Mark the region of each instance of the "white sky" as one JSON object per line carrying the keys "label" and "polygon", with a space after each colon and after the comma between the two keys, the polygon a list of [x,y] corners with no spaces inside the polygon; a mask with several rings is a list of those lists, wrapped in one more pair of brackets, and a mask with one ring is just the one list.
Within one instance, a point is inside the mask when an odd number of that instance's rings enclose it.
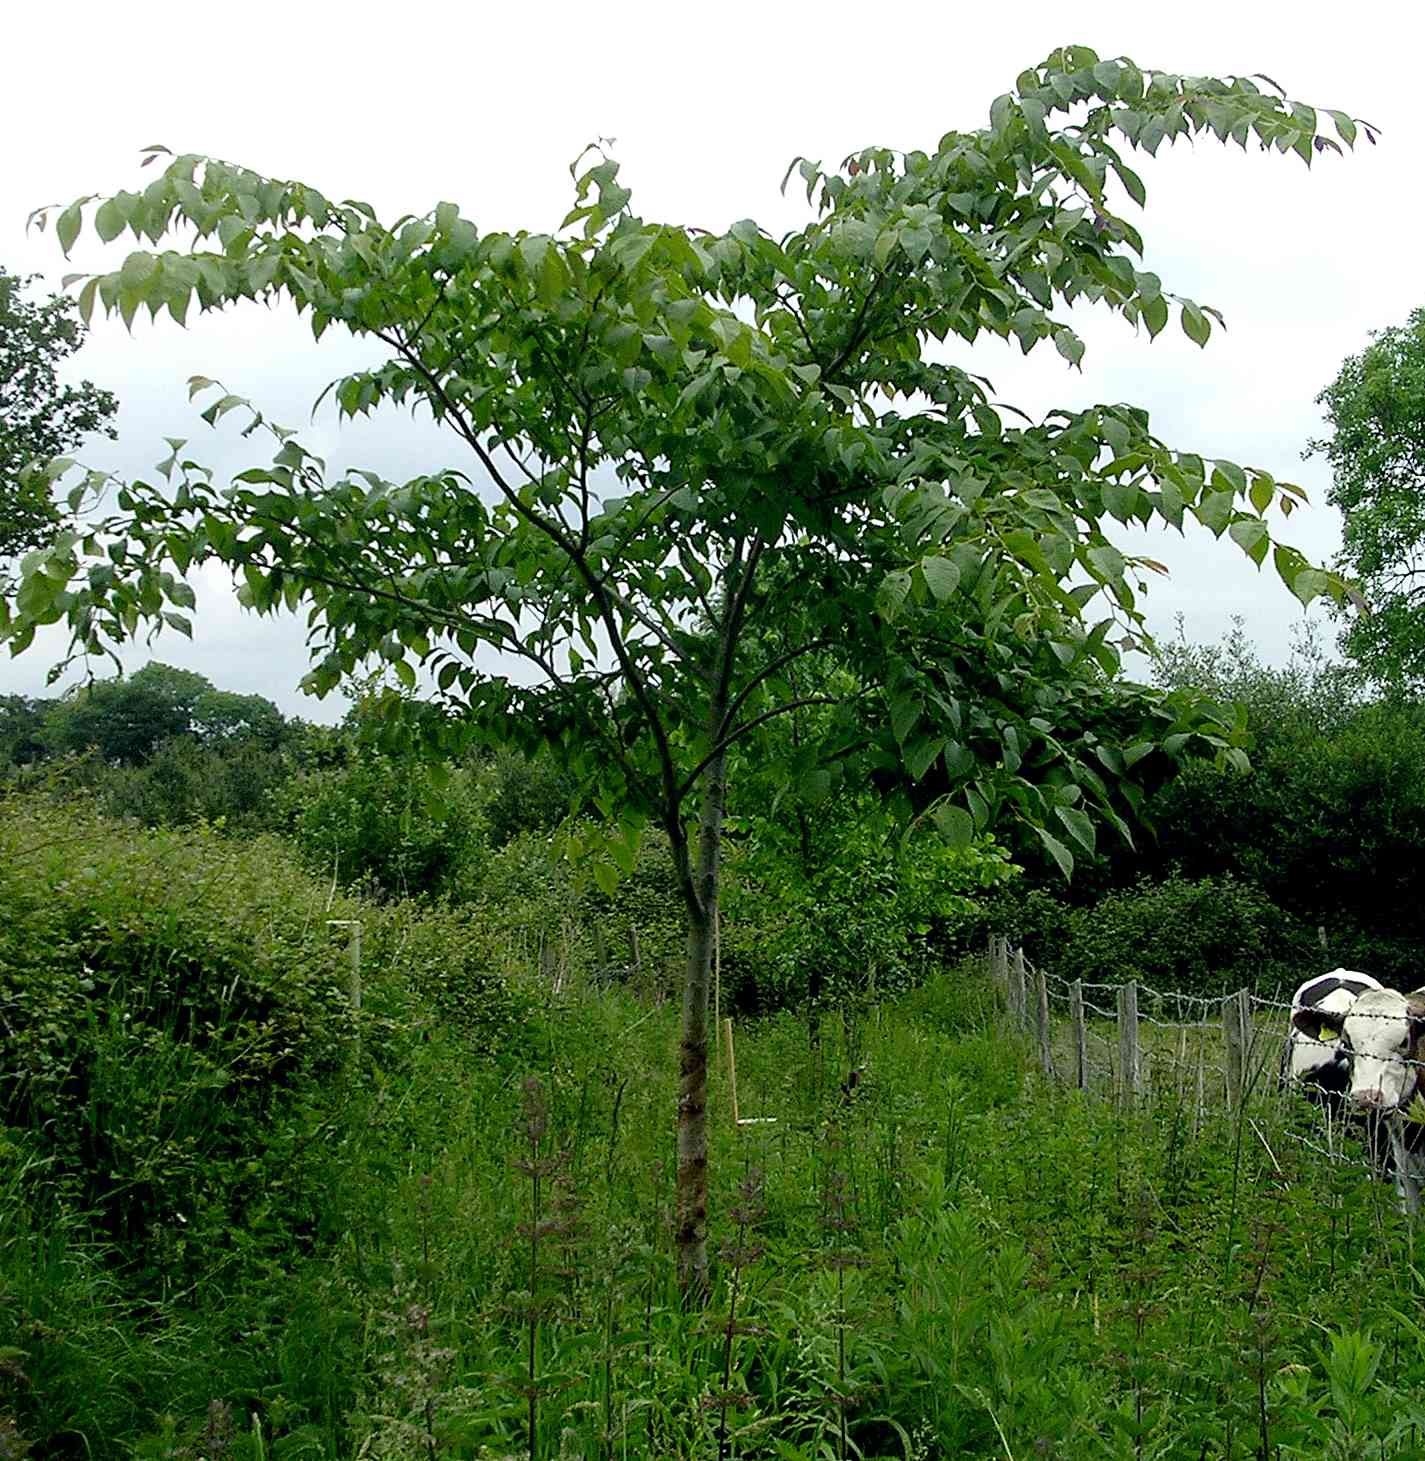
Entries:
{"label": "white sky", "polygon": [[[1425,204],[1414,182],[1425,137],[1415,78],[1425,12],[1410,2],[1345,10],[1302,3],[1095,4],[1070,21],[1062,4],[1024,0],[1012,7],[883,1],[867,6],[722,0],[715,7],[634,3],[375,7],[249,0],[240,7],[32,5],[5,19],[7,50],[0,128],[9,144],[0,180],[0,264],[57,282],[65,272],[117,267],[125,241],[104,249],[86,235],[67,264],[52,237],[23,231],[33,207],[138,185],[139,148],[152,143],[213,155],[371,203],[388,219],[451,199],[483,228],[553,228],[570,203],[569,162],[591,138],[611,137],[642,216],[718,228],[747,215],[777,232],[804,215],[776,189],[792,155],[835,161],[864,144],[932,148],[944,130],[983,125],[992,99],[1058,44],[1078,43],[1186,74],[1271,74],[1295,98],[1363,117],[1381,128],[1380,146],[1303,167],[1298,159],[1202,143],[1132,160],[1150,190],[1141,231],[1166,287],[1223,309],[1229,326],[1200,351],[1172,325],[1154,344],[1106,314],[1080,321],[1090,347],[1080,377],[1045,346],[1027,361],[994,342],[965,356],[1007,400],[1031,411],[1124,399],[1150,408],[1155,432],[1173,445],[1262,467],[1307,486],[1314,503],[1280,532],[1317,560],[1331,556],[1340,538],[1322,463],[1300,459],[1320,420],[1313,400],[1346,356],[1425,299]],[[187,376],[212,375],[301,433],[333,466],[364,465],[399,479],[461,460],[430,425],[393,414],[339,429],[329,408],[309,426],[310,406],[325,383],[369,356],[334,330],[319,347],[297,321],[253,306],[189,325],[99,322],[74,368],[120,396],[119,439],[82,452],[85,462],[139,475],[166,454],[162,436],[190,437],[194,454],[222,468],[249,464],[234,429],[212,434],[187,401]],[[1215,638],[1239,612],[1268,660],[1284,659],[1300,609],[1271,572],[1258,573],[1233,546],[1200,531],[1152,544],[1174,575],[1153,585],[1149,623],[1163,635],[1181,611],[1191,638]],[[266,694],[290,713],[331,720],[344,708],[295,690],[306,664],[301,623],[243,614],[219,574],[201,580],[195,643],[166,633],[153,650],[135,648],[131,668],[152,656],[202,671],[223,688]],[[58,636],[0,664],[0,692],[39,693],[64,640]]]}

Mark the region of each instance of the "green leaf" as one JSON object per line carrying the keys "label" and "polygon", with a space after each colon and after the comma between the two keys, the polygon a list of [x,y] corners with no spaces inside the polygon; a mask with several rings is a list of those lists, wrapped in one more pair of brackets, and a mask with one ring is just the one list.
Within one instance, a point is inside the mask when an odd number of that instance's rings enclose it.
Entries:
{"label": "green leaf", "polygon": [[1265,555],[1268,532],[1266,524],[1257,519],[1243,518],[1231,524],[1229,531],[1233,540],[1259,563]]}
{"label": "green leaf", "polygon": [[888,574],[882,582],[877,593],[876,603],[877,611],[885,622],[892,623],[898,618],[904,605],[911,586],[911,574],[905,570],[897,570]]}
{"label": "green leaf", "polygon": [[1210,321],[1199,307],[1190,301],[1184,300],[1181,309],[1181,323],[1184,333],[1201,347],[1205,346],[1211,333]]}
{"label": "green leaf", "polygon": [[1054,341],[1058,353],[1072,365],[1077,366],[1081,364],[1085,349],[1084,343],[1075,332],[1067,327],[1060,327],[1054,331]]}
{"label": "green leaf", "polygon": [[123,210],[116,199],[110,198],[100,205],[95,214],[93,222],[96,233],[103,242],[107,243],[118,237],[127,225]]}
{"label": "green leaf", "polygon": [[1043,845],[1055,862],[1066,881],[1071,879],[1074,866],[1074,858],[1068,847],[1044,827],[1036,825],[1034,830]]}
{"label": "green leaf", "polygon": [[1126,565],[1122,553],[1112,545],[1104,544],[1093,547],[1088,550],[1087,557],[1090,563],[1105,582],[1114,583],[1122,579]]}
{"label": "green leaf", "polygon": [[947,801],[935,803],[930,815],[937,828],[952,848],[962,850],[969,847],[973,839],[975,830],[974,819],[966,810]]}
{"label": "green leaf", "polygon": [[911,731],[922,717],[922,709],[918,699],[908,695],[899,697],[892,701],[890,709],[891,728],[898,744],[904,745]]}
{"label": "green leaf", "polygon": [[1091,855],[1095,852],[1096,830],[1090,817],[1080,809],[1070,806],[1059,806],[1054,809],[1056,815],[1077,843]]}
{"label": "green leaf", "polygon": [[905,764],[914,781],[920,781],[938,756],[945,745],[944,737],[932,736],[919,740],[905,751]]}
{"label": "green leaf", "polygon": [[928,588],[938,602],[946,602],[956,593],[960,580],[960,571],[956,564],[944,557],[936,556],[924,559],[920,566]]}
{"label": "green leaf", "polygon": [[68,207],[60,214],[56,223],[56,234],[63,252],[67,256],[80,231],[82,224],[82,204],[77,202]]}

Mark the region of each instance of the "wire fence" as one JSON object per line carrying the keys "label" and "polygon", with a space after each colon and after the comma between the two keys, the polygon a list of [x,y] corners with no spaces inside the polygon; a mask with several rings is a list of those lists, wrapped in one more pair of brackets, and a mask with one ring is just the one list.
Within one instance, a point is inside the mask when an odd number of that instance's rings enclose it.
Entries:
{"label": "wire fence", "polygon": [[[1358,1168],[1372,1176],[1395,1176],[1409,1211],[1419,1212],[1419,1198],[1401,1115],[1372,1124],[1339,1099],[1308,1100],[1303,1086],[1286,1078],[1288,1047],[1293,1035],[1291,1002],[1242,990],[1215,998],[1159,990],[1135,981],[1118,983],[1066,980],[1034,966],[1022,951],[1000,936],[990,938],[988,972],[999,989],[1011,1024],[1035,1042],[1041,1072],[1049,1079],[1131,1108],[1171,1099],[1190,1113],[1195,1130],[1217,1109],[1241,1115],[1277,1161],[1257,1118],[1274,1107],[1289,1119],[1273,1123],[1273,1130],[1321,1158]],[[1401,1021],[1401,1014],[1357,1012],[1351,1018]],[[1421,1072],[1425,1062],[1397,1053],[1390,1058]],[[1326,1052],[1332,1045],[1302,1032],[1295,1036]]]}

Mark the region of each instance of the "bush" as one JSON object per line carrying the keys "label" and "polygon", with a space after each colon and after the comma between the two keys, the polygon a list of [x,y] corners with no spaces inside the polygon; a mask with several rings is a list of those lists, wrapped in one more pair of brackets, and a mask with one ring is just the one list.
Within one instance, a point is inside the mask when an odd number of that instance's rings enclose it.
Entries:
{"label": "bush", "polygon": [[569,777],[548,758],[528,759],[514,752],[498,753],[483,771],[490,788],[485,810],[491,848],[501,848],[521,833],[549,833],[569,815],[572,783]]}
{"label": "bush", "polygon": [[807,1004],[822,1008],[872,1001],[910,989],[955,944],[959,931],[977,924],[982,896],[1014,874],[1004,849],[988,839],[956,851],[931,829],[917,828],[904,837],[872,801],[850,797],[824,807],[809,858],[792,846],[767,819],[749,819],[750,830],[728,859],[722,954],[724,1001],[740,1012],[765,1012]]}
{"label": "bush", "polygon": [[309,1244],[321,1195],[327,1136],[346,1058],[354,1053],[346,949],[327,926],[328,918],[360,919],[365,935],[363,1053],[390,1076],[436,1016],[449,1013],[489,1053],[524,1025],[532,1005],[480,964],[465,919],[449,911],[361,907],[303,873],[276,839],[229,840],[208,828],[142,833],[77,810],[12,799],[0,805],[0,1109],[0,1123],[22,1139],[55,1202],[95,1216],[97,1231],[144,1284],[173,1283]]}
{"label": "bush", "polygon": [[999,926],[1023,942],[1032,959],[1060,978],[1115,983],[1137,980],[1159,990],[1213,998],[1244,986],[1262,994],[1289,992],[1304,976],[1320,968],[1322,956],[1314,931],[1276,906],[1260,889],[1230,876],[1193,879],[1176,874],[1156,883],[1143,878],[1131,889],[1111,893],[1088,907],[1073,907],[1039,890],[1001,909]]}
{"label": "bush", "polygon": [[309,867],[344,886],[385,898],[434,894],[449,888],[470,860],[482,857],[486,846],[486,828],[472,773],[460,770],[441,777],[420,760],[402,759],[363,746],[345,765],[299,774],[276,792],[276,816]]}

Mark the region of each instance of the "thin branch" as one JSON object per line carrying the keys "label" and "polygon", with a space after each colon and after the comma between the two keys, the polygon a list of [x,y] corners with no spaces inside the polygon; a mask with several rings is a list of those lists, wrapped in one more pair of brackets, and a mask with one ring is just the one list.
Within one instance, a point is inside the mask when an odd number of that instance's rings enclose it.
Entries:
{"label": "thin branch", "polygon": [[658,757],[666,807],[675,820],[681,800],[669,734],[643,678],[628,653],[607,590],[590,568],[582,546],[562,526],[527,505],[504,478],[462,411],[430,367],[402,341],[378,330],[373,333],[401,354],[443,404],[462,438],[469,444],[499,490],[516,513],[553,541],[565,554],[594,597],[610,639],[610,644],[653,736]]}
{"label": "thin branch", "polygon": [[835,640],[828,638],[820,638],[808,642],[776,657],[746,683],[730,704],[718,731],[720,736],[740,710],[754,689],[784,666],[805,655],[834,644]]}
{"label": "thin branch", "polygon": [[743,737],[759,726],[778,716],[812,705],[842,705],[848,703],[844,697],[822,696],[808,696],[785,702],[736,727],[720,738],[709,752],[686,777],[680,789],[680,796],[686,796],[706,768],[735,741]]}

